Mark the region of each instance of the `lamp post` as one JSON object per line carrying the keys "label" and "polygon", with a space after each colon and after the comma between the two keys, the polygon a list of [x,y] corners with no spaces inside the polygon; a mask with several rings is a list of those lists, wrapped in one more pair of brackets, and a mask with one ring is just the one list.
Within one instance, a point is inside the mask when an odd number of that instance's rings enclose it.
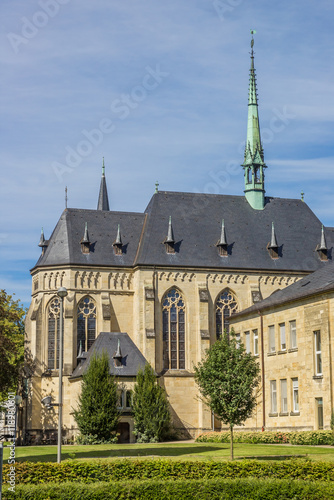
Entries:
{"label": "lamp post", "polygon": [[58,400],[59,402],[58,425],[58,437],[57,458],[57,462],[60,463],[61,461],[61,450],[62,428],[62,382],[63,360],[63,302],[68,293],[66,288],[62,287],[58,289],[57,294],[60,299],[60,332],[59,355],[59,396]]}

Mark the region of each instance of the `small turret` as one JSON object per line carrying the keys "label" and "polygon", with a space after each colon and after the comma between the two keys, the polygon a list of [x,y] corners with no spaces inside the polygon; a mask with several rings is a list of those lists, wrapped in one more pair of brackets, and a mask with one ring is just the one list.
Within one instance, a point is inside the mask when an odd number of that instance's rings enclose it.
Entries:
{"label": "small turret", "polygon": [[120,339],[118,339],[117,349],[113,356],[114,362],[115,367],[121,367],[123,366],[122,361],[123,357],[122,355],[120,343]]}

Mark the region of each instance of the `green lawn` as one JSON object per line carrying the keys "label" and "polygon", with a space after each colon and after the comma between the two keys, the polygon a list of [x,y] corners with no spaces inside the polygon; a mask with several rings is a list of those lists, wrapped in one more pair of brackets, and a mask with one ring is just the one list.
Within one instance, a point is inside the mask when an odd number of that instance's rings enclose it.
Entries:
{"label": "green lawn", "polygon": [[[165,457],[186,460],[229,460],[230,448],[229,443],[183,443],[136,444],[108,445],[89,445],[85,446],[69,445],[62,446],[62,459],[88,459],[99,458],[150,457]],[[299,456],[314,460],[334,461],[334,448],[330,447],[306,446],[253,444],[236,443],[234,449],[235,459],[254,458],[267,460],[274,459],[283,459],[293,456]],[[16,461],[56,461],[57,451],[57,446],[30,446],[16,448]],[[4,449],[4,461],[8,458],[9,450]]]}

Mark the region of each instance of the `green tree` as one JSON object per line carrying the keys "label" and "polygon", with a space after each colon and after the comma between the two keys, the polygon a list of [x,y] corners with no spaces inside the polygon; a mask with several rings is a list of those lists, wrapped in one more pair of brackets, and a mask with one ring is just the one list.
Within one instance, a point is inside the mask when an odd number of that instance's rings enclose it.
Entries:
{"label": "green tree", "polygon": [[136,383],[134,387],[133,400],[134,432],[138,442],[157,442],[162,440],[168,433],[170,429],[170,419],[169,406],[165,390],[157,383],[156,376],[151,366],[147,363],[143,370],[139,370],[136,379]]}
{"label": "green tree", "polygon": [[114,378],[110,373],[108,354],[104,351],[101,356],[97,356],[94,352],[88,368],[82,379],[82,389],[79,398],[78,410],[74,410],[74,416],[82,436],[95,436],[97,440],[109,440],[114,436],[119,420],[120,415],[117,409],[117,385]]}
{"label": "green tree", "polygon": [[229,335],[225,331],[221,339],[216,341],[207,351],[204,360],[195,367],[195,379],[198,385],[203,399],[219,419],[230,428],[231,446],[231,458],[233,461],[233,426],[240,425],[251,416],[256,404],[256,390],[260,381],[259,373],[260,369],[258,363],[252,354],[246,352],[244,346],[236,341],[233,330]]}
{"label": "green tree", "polygon": [[0,401],[6,398],[8,391],[16,391],[19,381],[20,376],[23,371],[24,363],[24,318],[27,310],[21,306],[20,300],[13,300],[12,296],[7,294],[3,289],[0,292]]}

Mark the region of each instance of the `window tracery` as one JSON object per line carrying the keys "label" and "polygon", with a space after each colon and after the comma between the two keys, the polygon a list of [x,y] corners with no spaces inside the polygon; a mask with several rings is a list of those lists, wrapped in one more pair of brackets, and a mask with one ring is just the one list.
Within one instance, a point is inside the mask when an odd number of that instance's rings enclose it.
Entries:
{"label": "window tracery", "polygon": [[164,295],[162,303],[163,327],[163,365],[164,369],[185,369],[185,306],[183,298],[180,292],[175,288],[173,288]]}
{"label": "window tracery", "polygon": [[216,333],[217,339],[221,338],[224,330],[228,333],[229,331],[229,317],[234,313],[238,311],[238,305],[235,296],[228,288],[219,295],[216,301]]}
{"label": "window tracery", "polygon": [[79,352],[81,342],[82,351],[87,352],[90,348],[95,340],[96,334],[96,305],[91,297],[87,296],[80,300],[77,311],[77,355]]}

